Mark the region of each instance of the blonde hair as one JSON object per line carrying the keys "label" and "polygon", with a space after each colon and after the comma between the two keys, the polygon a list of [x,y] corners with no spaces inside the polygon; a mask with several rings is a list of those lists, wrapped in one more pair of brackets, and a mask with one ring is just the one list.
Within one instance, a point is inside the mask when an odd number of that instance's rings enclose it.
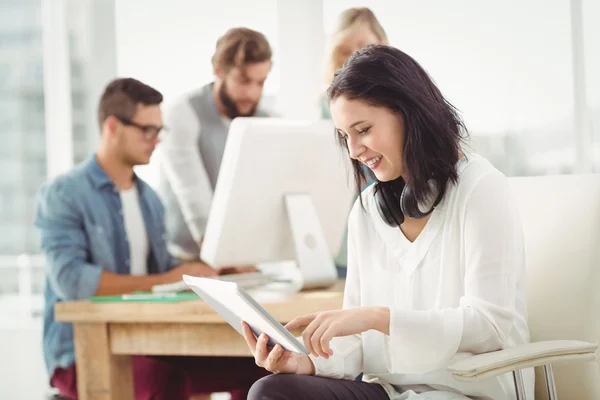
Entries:
{"label": "blonde hair", "polygon": [[249,64],[261,62],[270,61],[272,56],[272,50],[270,45],[264,34],[248,28],[239,27],[230,29],[217,40],[215,52],[211,59],[214,71],[221,69],[227,72],[233,68],[243,68]]}
{"label": "blonde hair", "polygon": [[326,74],[326,83],[329,84],[333,79],[334,72],[342,67],[338,60],[339,47],[344,43],[347,38],[358,29],[361,24],[366,24],[372,32],[378,39],[380,44],[388,44],[388,39],[385,31],[377,19],[374,13],[367,7],[355,7],[344,10],[339,16],[336,28],[332,35],[331,40],[329,56]]}

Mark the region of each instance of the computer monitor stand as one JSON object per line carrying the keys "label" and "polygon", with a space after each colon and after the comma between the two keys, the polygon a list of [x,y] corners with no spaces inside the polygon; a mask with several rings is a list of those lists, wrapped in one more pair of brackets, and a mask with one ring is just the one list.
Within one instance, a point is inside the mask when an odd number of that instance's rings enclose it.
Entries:
{"label": "computer monitor stand", "polygon": [[289,219],[297,263],[302,279],[302,289],[321,288],[331,286],[337,279],[337,272],[326,242],[324,233],[310,194],[285,194],[285,201]]}

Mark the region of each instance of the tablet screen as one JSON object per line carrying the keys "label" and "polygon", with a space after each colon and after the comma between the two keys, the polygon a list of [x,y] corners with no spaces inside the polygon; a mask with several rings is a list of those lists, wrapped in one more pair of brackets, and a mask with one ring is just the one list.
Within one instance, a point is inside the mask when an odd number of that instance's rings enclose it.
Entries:
{"label": "tablet screen", "polygon": [[201,278],[184,275],[183,279],[190,288],[234,328],[243,336],[241,322],[245,321],[257,336],[264,332],[269,338],[269,347],[279,343],[285,350],[305,354],[309,353],[302,343],[298,340],[236,283],[220,281],[208,278]]}

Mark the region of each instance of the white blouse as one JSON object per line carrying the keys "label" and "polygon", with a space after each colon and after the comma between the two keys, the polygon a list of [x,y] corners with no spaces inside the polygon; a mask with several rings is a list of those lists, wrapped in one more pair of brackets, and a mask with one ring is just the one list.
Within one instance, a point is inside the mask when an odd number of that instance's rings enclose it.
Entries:
{"label": "white blouse", "polygon": [[[459,183],[449,185],[444,197],[415,241],[410,243],[399,228],[390,228],[380,217],[373,199],[373,187],[365,189],[362,195],[365,210],[356,202],[349,218],[348,253],[348,268],[343,307],[385,306],[390,308],[390,336],[374,330],[357,335],[334,339],[331,344],[334,355],[328,359],[312,357],[318,375],[342,379],[353,379],[363,370],[365,380],[381,383],[393,399],[449,399],[484,398],[499,400],[515,398],[512,374],[473,383],[458,382],[445,368],[464,353],[483,353],[529,342],[526,309],[524,246],[520,218],[506,178],[482,157],[472,154],[458,161]],[[533,398],[534,375],[532,370],[526,370],[524,376],[529,398]]]}

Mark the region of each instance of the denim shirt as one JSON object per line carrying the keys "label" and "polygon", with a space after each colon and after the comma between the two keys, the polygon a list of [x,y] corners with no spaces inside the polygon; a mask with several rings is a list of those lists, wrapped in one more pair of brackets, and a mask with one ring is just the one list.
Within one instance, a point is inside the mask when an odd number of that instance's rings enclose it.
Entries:
{"label": "denim shirt", "polygon": [[[66,368],[75,362],[72,324],[55,321],[54,304],[64,301],[87,299],[95,295],[103,269],[118,274],[130,274],[130,252],[122,212],[122,207],[119,191],[97,162],[95,156],[91,156],[88,160],[67,173],[45,184],[39,192],[36,206],[35,225],[40,230],[41,247],[46,259],[45,299],[43,329],[43,340],[45,363],[51,377],[56,367]],[[142,180],[136,177],[135,181],[139,194],[139,200],[149,242],[148,273],[163,273],[176,266],[178,262],[167,252],[163,207],[156,193]]]}

